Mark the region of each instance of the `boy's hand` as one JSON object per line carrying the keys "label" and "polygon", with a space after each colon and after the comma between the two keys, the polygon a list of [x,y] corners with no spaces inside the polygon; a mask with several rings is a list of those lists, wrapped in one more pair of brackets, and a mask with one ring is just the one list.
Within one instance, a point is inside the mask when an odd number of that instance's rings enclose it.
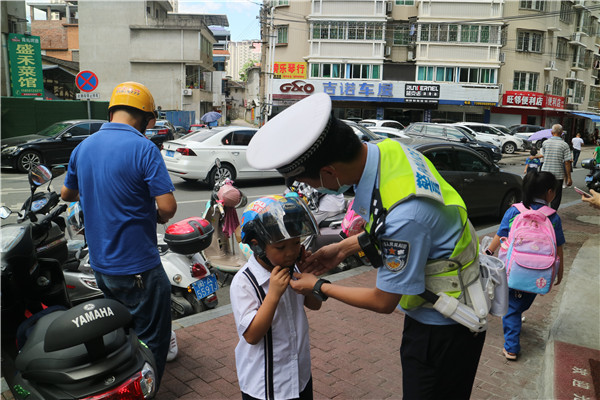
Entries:
{"label": "boy's hand", "polygon": [[287,288],[290,282],[291,278],[288,268],[283,268],[280,266],[275,266],[271,273],[269,288],[268,293],[272,293],[278,300]]}

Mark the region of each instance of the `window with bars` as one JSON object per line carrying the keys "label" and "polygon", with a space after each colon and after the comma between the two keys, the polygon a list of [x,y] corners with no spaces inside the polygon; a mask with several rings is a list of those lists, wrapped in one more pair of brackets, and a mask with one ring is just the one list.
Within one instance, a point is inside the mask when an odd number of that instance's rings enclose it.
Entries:
{"label": "window with bars", "polygon": [[567,24],[571,24],[573,20],[573,16],[572,9],[573,9],[571,1],[561,1],[561,5],[559,17],[560,21],[561,21]]}
{"label": "window with bars", "polygon": [[394,26],[393,31],[393,45],[406,45],[410,44],[410,28],[408,24],[404,24],[400,25]]}
{"label": "window with bars", "polygon": [[416,0],[395,0],[395,5],[414,5],[415,1]]}
{"label": "window with bars", "polygon": [[322,63],[311,63],[309,67],[310,75],[311,78],[349,79],[380,79],[381,73],[381,65],[361,64]]}
{"label": "window with bars", "polygon": [[552,91],[552,95],[558,96],[562,96],[563,94],[563,79],[556,77],[555,76],[553,80]]}
{"label": "window with bars", "polygon": [[497,83],[497,75],[495,69],[485,68],[455,67],[435,66],[419,66],[417,72],[417,81],[448,82],[480,83],[483,84],[493,84]]}
{"label": "window with bars", "polygon": [[516,50],[522,52],[531,52],[542,53],[543,33],[534,31],[527,31],[517,30],[517,46]]}
{"label": "window with bars", "polygon": [[361,22],[355,21],[351,22],[333,21],[318,21],[311,24],[311,38],[318,40],[383,40],[383,31],[384,24],[382,23]]}
{"label": "window with bars", "polygon": [[566,60],[568,59],[568,40],[564,38],[559,37],[558,39],[557,37],[556,53],[556,57],[557,59]]}
{"label": "window with bars", "polygon": [[543,11],[545,10],[545,6],[546,0],[521,0],[519,6],[522,9],[527,9],[532,10]]}
{"label": "window with bars", "polygon": [[499,27],[486,25],[467,25],[445,24],[422,24],[419,37],[420,41],[441,42],[455,42],[459,41],[465,43],[498,43]]}
{"label": "window with bars", "polygon": [[288,26],[286,25],[284,26],[278,26],[276,27],[277,33],[277,44],[287,44],[288,42]]}
{"label": "window with bars", "polygon": [[513,90],[520,90],[533,91],[533,92],[537,91],[539,78],[539,73],[531,72],[525,72],[515,71],[514,73],[513,86]]}

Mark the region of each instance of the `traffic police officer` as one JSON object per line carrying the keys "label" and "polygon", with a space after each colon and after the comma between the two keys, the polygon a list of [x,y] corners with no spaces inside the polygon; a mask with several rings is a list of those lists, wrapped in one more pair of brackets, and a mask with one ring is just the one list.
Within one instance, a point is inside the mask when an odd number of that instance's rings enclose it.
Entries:
{"label": "traffic police officer", "polygon": [[[439,174],[428,160],[415,150],[396,141],[386,140],[376,144],[362,143],[350,127],[331,115],[331,100],[327,94],[315,94],[286,109],[260,129],[249,144],[246,157],[250,165],[258,169],[277,169],[282,175],[308,184],[325,193],[342,193],[352,185],[356,194],[353,209],[368,222],[366,232],[322,248],[307,259],[300,274],[290,284],[296,291],[305,294],[310,293],[323,300],[331,297],[350,305],[383,313],[392,313],[397,307],[405,313],[401,352],[404,398],[433,399],[443,398],[466,399],[470,396],[486,332],[475,332],[436,311],[432,306],[436,299],[435,293],[445,293],[465,304],[471,304],[466,287],[479,280],[476,235],[467,218],[464,203],[458,194]],[[374,266],[378,266],[376,288],[343,287],[317,277],[360,249],[364,250]]]}

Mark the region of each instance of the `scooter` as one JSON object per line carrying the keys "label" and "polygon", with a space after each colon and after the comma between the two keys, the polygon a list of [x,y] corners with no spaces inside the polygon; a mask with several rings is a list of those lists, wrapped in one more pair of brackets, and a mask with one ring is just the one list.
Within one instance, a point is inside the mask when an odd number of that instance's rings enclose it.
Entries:
{"label": "scooter", "polygon": [[[3,373],[16,399],[56,399],[117,398],[146,399],[155,397],[155,363],[151,352],[139,342],[134,332],[127,328],[132,315],[120,304],[108,299],[93,300],[71,308],[60,263],[53,255],[61,255],[67,252],[66,240],[54,239],[49,247],[40,252],[36,244],[46,241],[56,229],[56,220],[67,207],[63,204],[41,217],[24,215],[21,222],[1,226],[2,240],[0,244],[1,274],[1,292],[0,312],[2,335],[2,363]],[[33,196],[36,188],[50,180],[52,174],[45,166],[37,166],[30,171],[29,176]],[[7,207],[0,207],[0,216],[5,217],[11,214]]]}
{"label": "scooter", "polygon": [[[210,222],[215,228],[216,237],[207,248],[203,250],[204,258],[224,277],[222,286],[245,265],[249,256],[249,250],[239,246],[241,240],[238,219],[236,209],[246,206],[247,200],[246,196],[234,186],[232,180],[225,178],[217,181],[213,188],[211,198],[207,203],[202,217]],[[220,167],[220,162],[217,158],[216,163]]]}
{"label": "scooter", "polygon": [[216,293],[218,286],[217,277],[209,270],[209,264],[200,253],[211,244],[214,229],[208,221],[198,217],[191,217],[173,224],[165,229],[165,234],[158,234],[158,246],[163,267],[171,282],[171,309],[173,318],[180,318],[192,314],[215,308],[218,304],[218,299]]}
{"label": "scooter", "polygon": [[588,189],[592,189],[597,192],[600,192],[600,166],[594,158],[590,159],[582,160],[581,165],[582,167],[590,170],[590,172],[586,175],[585,180],[586,185]]}

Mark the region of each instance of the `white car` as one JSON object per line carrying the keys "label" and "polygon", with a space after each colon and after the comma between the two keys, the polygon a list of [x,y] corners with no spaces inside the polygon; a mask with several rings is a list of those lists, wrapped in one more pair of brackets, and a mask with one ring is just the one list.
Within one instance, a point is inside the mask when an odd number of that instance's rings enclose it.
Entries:
{"label": "white car", "polygon": [[363,126],[368,128],[375,127],[387,127],[402,130],[405,128],[402,124],[397,121],[393,120],[387,120],[369,119],[365,119],[359,122],[359,124]]}
{"label": "white car", "polygon": [[495,139],[500,143],[489,142],[501,148],[503,153],[511,154],[518,150],[525,150],[523,139],[512,135],[506,135],[496,128],[491,126],[488,124],[472,122],[462,122],[460,123],[455,123],[455,125],[466,127],[473,131],[478,139],[484,141],[489,141],[486,139]]}
{"label": "white car", "polygon": [[385,138],[409,138],[409,136],[403,133],[403,131],[399,129],[388,127],[378,127],[370,126],[366,128],[376,134]]}
{"label": "white car", "polygon": [[[249,166],[246,159],[246,152],[249,142],[258,129],[241,126],[223,126],[210,129],[206,128],[192,132],[176,140],[164,142],[161,152],[168,171],[172,174],[181,178],[186,181],[192,181],[201,180],[207,183],[212,187],[218,179],[224,176],[234,180],[245,179],[253,179],[282,177],[275,169],[264,171],[255,169]],[[215,162],[218,157],[221,167],[217,167]]]}

